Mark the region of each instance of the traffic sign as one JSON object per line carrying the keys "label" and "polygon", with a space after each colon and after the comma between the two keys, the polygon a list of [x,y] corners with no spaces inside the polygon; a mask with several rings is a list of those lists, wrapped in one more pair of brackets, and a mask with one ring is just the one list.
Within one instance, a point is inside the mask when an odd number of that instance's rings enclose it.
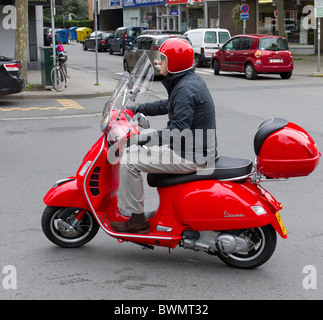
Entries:
{"label": "traffic sign", "polygon": [[240,19],[243,20],[249,20],[249,13],[240,13]]}
{"label": "traffic sign", "polygon": [[247,4],[243,4],[243,6],[242,4],[240,8],[242,13],[248,13],[249,11],[249,6]]}

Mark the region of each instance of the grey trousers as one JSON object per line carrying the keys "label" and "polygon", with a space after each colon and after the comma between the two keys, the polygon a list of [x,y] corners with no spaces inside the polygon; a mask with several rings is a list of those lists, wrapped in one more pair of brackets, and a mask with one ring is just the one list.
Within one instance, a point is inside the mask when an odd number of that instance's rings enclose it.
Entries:
{"label": "grey trousers", "polygon": [[158,173],[187,174],[195,171],[202,166],[195,163],[184,159],[178,155],[166,145],[160,146],[154,146],[147,148],[134,145],[125,150],[121,160],[120,171],[120,182],[118,194],[118,208],[127,212],[136,214],[144,212],[144,187],[141,172],[150,173]]}

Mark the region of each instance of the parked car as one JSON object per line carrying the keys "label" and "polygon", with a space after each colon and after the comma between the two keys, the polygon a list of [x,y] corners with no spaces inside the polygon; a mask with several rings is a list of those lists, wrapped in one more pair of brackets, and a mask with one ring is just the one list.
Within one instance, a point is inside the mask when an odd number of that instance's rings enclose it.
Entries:
{"label": "parked car", "polygon": [[286,38],[280,36],[258,35],[239,35],[233,37],[224,44],[220,50],[213,54],[211,61],[211,66],[214,70],[214,74],[218,75],[220,71],[229,71],[244,72],[247,79],[255,79],[259,73],[264,74],[279,74],[284,79],[288,79],[292,76],[293,64],[292,53],[290,52]]}
{"label": "parked car", "polygon": [[22,77],[20,75],[21,65],[20,61],[4,57],[0,55],[0,95],[3,95],[17,93],[22,91],[24,86],[24,81]]}
{"label": "parked car", "polygon": [[212,54],[218,50],[222,44],[224,44],[227,40],[231,38],[230,32],[226,29],[214,28],[202,28],[198,29],[189,30],[183,34],[188,37],[191,41],[194,52],[195,58],[195,65],[198,67],[205,63],[209,63],[211,60]]}
{"label": "parked car", "polygon": [[[109,48],[110,39],[112,38],[114,31],[97,31],[98,47],[98,51],[107,51]],[[83,42],[83,50],[86,50],[91,49],[95,50],[96,42],[95,32],[92,32],[89,37],[86,38]]]}
{"label": "parked car", "polygon": [[136,38],[140,33],[143,30],[148,29],[144,27],[119,27],[115,32],[113,36],[110,40],[110,45],[109,50],[111,55],[115,52],[120,52],[120,55],[123,56],[126,48],[130,47],[131,44]]}
{"label": "parked car", "polygon": [[140,34],[141,35],[151,34],[155,35],[160,34],[181,34],[179,35],[184,34],[180,31],[170,30],[161,30],[149,29],[145,29],[147,30],[142,30]]}
{"label": "parked car", "polygon": [[139,59],[143,52],[146,52],[148,56],[151,61],[154,68],[154,72],[155,76],[159,76],[161,67],[160,64],[160,60],[159,49],[163,42],[170,38],[180,38],[184,39],[190,43],[189,39],[182,35],[167,35],[169,34],[161,35],[150,35],[142,35],[138,36],[134,42],[132,43],[131,47],[126,50],[124,56],[123,62],[124,70],[130,72],[134,67],[136,63]]}

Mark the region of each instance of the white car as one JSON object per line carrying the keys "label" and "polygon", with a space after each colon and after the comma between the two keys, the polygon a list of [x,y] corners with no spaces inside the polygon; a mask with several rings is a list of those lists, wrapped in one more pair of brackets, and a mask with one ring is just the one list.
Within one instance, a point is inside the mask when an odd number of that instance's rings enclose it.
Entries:
{"label": "white car", "polygon": [[230,32],[226,29],[216,28],[201,28],[199,29],[195,29],[187,31],[184,35],[188,37],[191,41],[194,52],[195,58],[195,64],[197,67],[202,65],[205,62],[210,62],[213,53],[219,50],[220,46],[224,43],[231,38]]}

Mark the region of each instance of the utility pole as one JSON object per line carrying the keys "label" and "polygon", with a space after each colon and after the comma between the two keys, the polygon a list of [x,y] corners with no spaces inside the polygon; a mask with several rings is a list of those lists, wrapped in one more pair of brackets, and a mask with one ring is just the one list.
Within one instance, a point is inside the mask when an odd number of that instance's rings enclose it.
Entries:
{"label": "utility pole", "polygon": [[20,60],[22,65],[21,71],[21,75],[24,80],[26,85],[27,79],[28,55],[29,44],[28,37],[28,32],[29,28],[28,23],[28,0],[16,0],[15,2],[16,12],[17,16],[16,17],[17,25],[16,23],[15,40],[15,59]]}

